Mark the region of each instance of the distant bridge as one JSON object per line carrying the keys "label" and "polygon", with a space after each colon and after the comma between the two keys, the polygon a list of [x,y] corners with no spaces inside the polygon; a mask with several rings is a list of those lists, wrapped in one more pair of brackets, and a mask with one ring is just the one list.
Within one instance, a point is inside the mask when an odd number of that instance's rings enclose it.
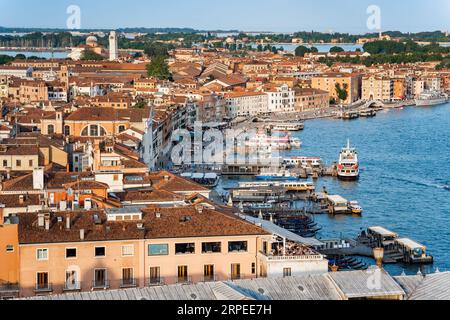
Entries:
{"label": "distant bridge", "polygon": [[373,100],[369,101],[364,104],[364,108],[379,107],[384,108],[385,106],[385,105],[382,101],[376,100]]}

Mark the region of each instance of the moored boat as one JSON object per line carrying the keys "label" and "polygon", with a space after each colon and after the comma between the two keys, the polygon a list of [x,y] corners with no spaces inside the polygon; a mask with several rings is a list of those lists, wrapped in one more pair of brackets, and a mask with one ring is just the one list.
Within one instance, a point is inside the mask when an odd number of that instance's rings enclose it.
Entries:
{"label": "moored boat", "polygon": [[434,91],[426,91],[421,94],[420,94],[419,98],[415,100],[416,106],[432,106],[436,105],[445,104],[448,100],[448,96],[445,94],[440,92]]}
{"label": "moored boat", "polygon": [[351,180],[355,180],[359,178],[360,171],[359,169],[358,154],[355,148],[350,147],[350,142],[348,139],[347,147],[342,149],[340,155],[337,174],[340,179]]}

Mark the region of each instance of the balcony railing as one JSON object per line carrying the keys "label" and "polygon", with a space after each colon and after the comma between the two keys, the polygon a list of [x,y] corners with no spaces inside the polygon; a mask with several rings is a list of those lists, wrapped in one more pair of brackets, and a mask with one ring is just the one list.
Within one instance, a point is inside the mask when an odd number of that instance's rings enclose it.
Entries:
{"label": "balcony railing", "polygon": [[134,278],[130,279],[122,279],[120,283],[120,287],[123,288],[128,288],[137,287],[137,280]]}
{"label": "balcony railing", "polygon": [[69,283],[65,283],[64,286],[63,290],[66,291],[77,291],[81,290],[81,283],[79,282],[71,282]]}
{"label": "balcony railing", "polygon": [[192,284],[192,278],[188,276],[189,277],[177,277],[177,284]]}
{"label": "balcony railing", "polygon": [[280,255],[267,255],[263,252],[259,252],[260,256],[270,261],[305,261],[310,260],[308,261],[315,260],[323,260],[323,256],[319,254],[315,255],[297,255],[299,256],[288,255],[284,256]]}
{"label": "balcony railing", "polygon": [[18,292],[19,290],[19,286],[18,284],[6,283],[2,283],[4,284],[0,284],[0,292]]}
{"label": "balcony railing", "polygon": [[160,277],[156,278],[152,278],[148,279],[148,286],[161,286],[165,284],[165,279],[163,277]]}
{"label": "balcony railing", "polygon": [[203,276],[202,282],[214,282],[218,281],[217,278],[217,276],[215,275],[211,275],[213,276]]}
{"label": "balcony railing", "polygon": [[92,283],[92,289],[102,289],[104,290],[109,289],[110,285],[108,280],[104,280],[98,281],[100,280],[94,280]]}
{"label": "balcony railing", "polygon": [[241,280],[246,279],[245,275],[243,274],[231,274],[228,276],[228,280],[230,281]]}
{"label": "balcony railing", "polygon": [[35,292],[38,293],[47,292],[51,292],[53,291],[53,287],[51,283],[44,283],[40,284],[36,284],[35,288]]}

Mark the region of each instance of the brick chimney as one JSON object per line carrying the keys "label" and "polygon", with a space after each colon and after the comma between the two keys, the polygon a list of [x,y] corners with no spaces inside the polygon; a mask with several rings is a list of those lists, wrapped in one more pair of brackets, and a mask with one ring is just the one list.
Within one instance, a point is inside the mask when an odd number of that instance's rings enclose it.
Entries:
{"label": "brick chimney", "polygon": [[71,218],[70,214],[66,214],[66,229],[69,230],[71,229]]}

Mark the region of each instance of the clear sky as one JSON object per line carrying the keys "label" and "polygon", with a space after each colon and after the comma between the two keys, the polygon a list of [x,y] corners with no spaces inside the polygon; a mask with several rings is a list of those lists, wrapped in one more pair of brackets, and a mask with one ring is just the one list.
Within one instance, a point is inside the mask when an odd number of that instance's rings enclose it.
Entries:
{"label": "clear sky", "polygon": [[397,30],[407,32],[442,30],[450,29],[450,0],[225,0],[221,1],[211,0],[48,0],[0,0],[0,26],[13,27],[46,27],[65,28],[68,16],[66,10],[69,5],[78,5],[81,9],[81,28],[155,27],[189,27],[206,30],[217,29],[237,29],[245,31],[270,31],[287,32],[309,30],[360,33],[369,32],[366,22],[368,18],[366,11],[369,5],[377,5],[381,8],[382,30]]}

